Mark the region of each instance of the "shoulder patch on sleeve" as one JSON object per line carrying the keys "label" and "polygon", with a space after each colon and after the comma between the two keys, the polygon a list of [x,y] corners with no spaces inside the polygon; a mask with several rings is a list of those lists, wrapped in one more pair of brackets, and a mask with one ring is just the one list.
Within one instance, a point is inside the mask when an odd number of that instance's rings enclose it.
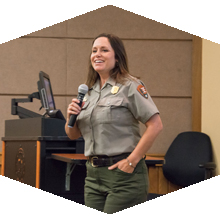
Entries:
{"label": "shoulder patch on sleeve", "polygon": [[137,88],[137,90],[141,95],[147,99],[148,98],[148,94],[146,89],[143,85],[139,85]]}

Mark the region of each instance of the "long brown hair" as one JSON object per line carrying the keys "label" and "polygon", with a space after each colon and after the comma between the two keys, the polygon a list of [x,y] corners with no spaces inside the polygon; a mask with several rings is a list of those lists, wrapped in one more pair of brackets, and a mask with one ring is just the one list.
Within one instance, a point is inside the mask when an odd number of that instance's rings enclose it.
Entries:
{"label": "long brown hair", "polygon": [[[121,83],[122,84],[124,83],[126,79],[130,78],[131,79],[135,79],[129,73],[128,65],[127,56],[124,45],[121,39],[118,37],[112,34],[101,33],[96,37],[95,37],[92,43],[93,46],[95,40],[101,37],[105,37],[108,38],[109,42],[115,53],[115,58],[117,61],[114,68],[110,71],[110,77],[114,79],[117,83]],[[90,89],[93,85],[94,85],[97,79],[100,78],[98,73],[96,72],[92,66],[90,59],[89,60],[89,69],[87,77],[86,83]]]}

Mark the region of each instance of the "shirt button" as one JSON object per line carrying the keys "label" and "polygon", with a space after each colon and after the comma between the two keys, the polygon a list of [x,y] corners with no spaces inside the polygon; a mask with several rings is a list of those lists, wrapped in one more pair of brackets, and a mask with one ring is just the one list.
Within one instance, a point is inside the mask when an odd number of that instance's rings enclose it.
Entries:
{"label": "shirt button", "polygon": [[107,102],[108,107],[110,104],[110,102]]}

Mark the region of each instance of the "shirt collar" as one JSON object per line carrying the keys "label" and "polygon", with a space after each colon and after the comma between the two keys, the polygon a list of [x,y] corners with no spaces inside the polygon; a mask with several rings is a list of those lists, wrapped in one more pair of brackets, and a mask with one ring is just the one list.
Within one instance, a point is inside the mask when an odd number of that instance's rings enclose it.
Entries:
{"label": "shirt collar", "polygon": [[116,84],[115,80],[110,77],[109,77],[107,81],[106,80],[106,84],[110,84],[111,86],[115,86]]}
{"label": "shirt collar", "polygon": [[[97,80],[93,86],[90,88],[92,89],[96,91],[96,92],[100,92],[101,91],[100,86],[100,79],[97,79]],[[116,84],[115,80],[110,77],[109,77],[105,84],[104,83],[103,90],[107,85],[108,84],[112,86],[115,86]]]}

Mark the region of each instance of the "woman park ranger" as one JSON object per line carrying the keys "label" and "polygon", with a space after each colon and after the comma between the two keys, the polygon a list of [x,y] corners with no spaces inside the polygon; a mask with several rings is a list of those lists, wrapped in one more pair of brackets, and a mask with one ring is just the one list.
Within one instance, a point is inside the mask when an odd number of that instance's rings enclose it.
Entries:
{"label": "woman park ranger", "polygon": [[[145,86],[141,81],[130,74],[128,68],[126,52],[122,40],[116,36],[111,34],[101,34],[93,40],[90,63],[86,85],[90,88],[85,97],[82,108],[78,106],[79,100],[73,99],[67,110],[67,122],[65,127],[66,132],[70,139],[76,139],[82,136],[85,141],[85,154],[88,158],[86,165],[87,171],[87,175],[85,179],[85,205],[87,206],[109,214],[128,208],[146,201],[148,190],[148,178],[147,169],[144,158],[145,155],[162,129],[162,124],[158,110],[147,91]],[[69,119],[72,114],[78,114],[77,120],[73,128],[67,127]],[[146,129],[141,138],[139,128],[139,121],[145,125]]]}

